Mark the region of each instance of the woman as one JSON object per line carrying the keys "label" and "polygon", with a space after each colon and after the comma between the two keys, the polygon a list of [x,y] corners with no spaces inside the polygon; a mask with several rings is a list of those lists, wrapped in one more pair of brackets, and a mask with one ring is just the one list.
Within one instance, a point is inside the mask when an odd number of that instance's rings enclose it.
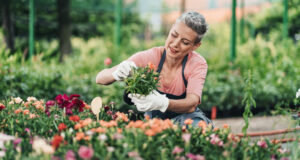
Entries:
{"label": "woman", "polygon": [[128,96],[137,108],[140,111],[144,112],[152,118],[157,117],[164,119],[168,118],[173,120],[183,126],[186,119],[193,119],[193,126],[197,126],[199,121],[203,120],[207,123],[212,123],[197,106],[201,103],[201,99],[202,91],[206,76],[207,70],[207,64],[204,58],[194,51],[201,45],[201,40],[207,30],[207,25],[203,16],[196,12],[186,12],[177,19],[170,31],[164,46],[160,47],[155,47],[148,50],[139,52],[130,57],[128,60],[124,61],[118,65],[108,69],[105,69],[98,73],[96,80],[97,83],[105,85],[122,80],[128,76],[132,67],[144,67],[150,62],[154,64],[156,71],[160,73],[160,86],[157,90],[146,96],[141,96],[133,94],[129,94]]}

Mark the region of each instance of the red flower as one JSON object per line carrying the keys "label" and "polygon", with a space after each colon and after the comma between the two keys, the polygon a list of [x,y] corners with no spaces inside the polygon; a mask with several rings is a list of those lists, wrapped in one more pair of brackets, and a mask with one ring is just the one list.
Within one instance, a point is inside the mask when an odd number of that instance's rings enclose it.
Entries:
{"label": "red flower", "polygon": [[70,96],[70,100],[71,100],[75,97],[80,97],[80,95],[78,94],[71,94]]}
{"label": "red flower", "polygon": [[82,112],[84,110],[84,106],[85,106],[82,100],[80,100],[76,98],[72,100],[72,108],[74,108],[78,109],[79,112]]}
{"label": "red flower", "polygon": [[63,140],[63,137],[59,135],[55,135],[53,138],[52,142],[52,146],[56,149],[58,148],[60,144]]}
{"label": "red flower", "polygon": [[74,116],[70,116],[69,119],[71,121],[75,122],[79,122],[80,118],[79,116],[75,115]]}
{"label": "red flower", "polygon": [[109,66],[112,62],[111,58],[106,58],[104,61],[105,66]]}
{"label": "red flower", "polygon": [[5,105],[1,103],[0,104],[0,111],[4,109],[5,109]]}
{"label": "red flower", "polygon": [[67,127],[64,123],[60,123],[58,127],[59,131],[65,130]]}

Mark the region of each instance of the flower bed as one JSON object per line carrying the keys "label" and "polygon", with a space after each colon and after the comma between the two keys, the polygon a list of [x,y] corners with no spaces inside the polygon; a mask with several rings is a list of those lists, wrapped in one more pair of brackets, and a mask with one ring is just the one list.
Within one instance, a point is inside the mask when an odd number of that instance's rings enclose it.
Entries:
{"label": "flower bed", "polygon": [[45,101],[30,97],[25,101],[19,98],[13,98],[0,102],[0,158],[7,159],[86,159],[194,159],[278,159],[289,156],[290,153],[281,148],[281,144],[276,144],[264,139],[254,142],[247,138],[240,138],[230,132],[230,128],[226,125],[222,128],[217,128],[213,129],[201,121],[198,128],[191,127],[192,120],[185,120],[186,126],[180,127],[174,124],[171,120],[151,119],[146,118],[141,120],[129,120],[136,114],[131,111],[127,113],[123,113],[115,111],[114,102],[101,108],[99,123],[92,113],[89,105],[81,100],[79,95],[58,95],[55,100]]}

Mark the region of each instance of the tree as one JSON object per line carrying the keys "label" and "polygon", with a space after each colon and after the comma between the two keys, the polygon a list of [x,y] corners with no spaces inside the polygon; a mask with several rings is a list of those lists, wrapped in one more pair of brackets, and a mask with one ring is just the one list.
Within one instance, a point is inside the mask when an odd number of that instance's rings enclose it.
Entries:
{"label": "tree", "polygon": [[13,53],[14,49],[14,32],[13,23],[11,18],[10,5],[10,0],[1,0],[1,4],[2,18],[2,25],[4,36],[4,40],[6,44],[7,47],[6,48],[10,49],[11,53]]}
{"label": "tree", "polygon": [[58,16],[58,35],[59,39],[60,55],[60,61],[63,61],[63,57],[67,54],[69,54],[72,52],[72,48],[70,39],[71,35],[71,27],[70,8],[70,0],[57,0]]}

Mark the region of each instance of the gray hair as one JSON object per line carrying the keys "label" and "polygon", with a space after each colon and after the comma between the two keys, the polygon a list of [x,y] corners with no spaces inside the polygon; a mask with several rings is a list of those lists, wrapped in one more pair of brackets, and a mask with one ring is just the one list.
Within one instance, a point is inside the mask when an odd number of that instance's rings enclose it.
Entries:
{"label": "gray hair", "polygon": [[190,12],[186,12],[181,15],[176,21],[175,23],[182,22],[185,24],[198,34],[198,35],[195,40],[195,44],[199,43],[202,39],[204,35],[208,29],[208,25],[205,20],[204,16],[197,12],[192,11]]}

